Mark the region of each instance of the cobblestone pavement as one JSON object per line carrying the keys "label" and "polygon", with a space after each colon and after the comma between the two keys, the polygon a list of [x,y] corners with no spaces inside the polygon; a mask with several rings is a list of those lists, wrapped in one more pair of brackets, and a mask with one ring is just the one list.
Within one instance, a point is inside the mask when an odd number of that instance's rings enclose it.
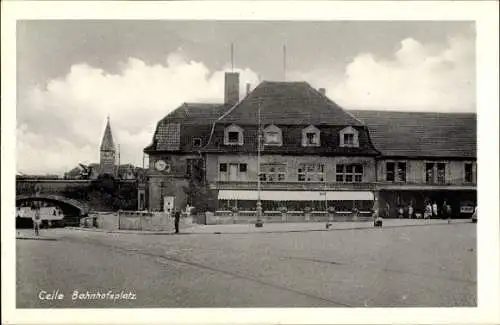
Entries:
{"label": "cobblestone pavement", "polygon": [[[240,227],[249,225],[201,226],[196,234],[185,235],[165,235],[147,236],[131,233],[112,233],[63,229],[42,230],[41,236],[52,240],[17,240],[17,307],[282,307],[394,307],[473,306],[477,305],[476,256],[476,225],[468,222],[433,222],[423,225],[398,223],[396,219],[392,227],[357,229],[340,229],[340,225],[333,231],[318,231],[324,224],[301,226],[286,226],[289,231],[273,231],[258,233],[254,231],[213,234],[214,230],[204,232],[207,227]],[[72,299],[75,291],[109,293],[120,299]],[[66,296],[61,300],[39,300],[40,291],[52,292],[57,289]],[[135,299],[124,299],[128,292],[135,294]],[[29,238],[28,234],[19,233],[18,238]],[[265,225],[264,229],[272,230],[271,225]]]}

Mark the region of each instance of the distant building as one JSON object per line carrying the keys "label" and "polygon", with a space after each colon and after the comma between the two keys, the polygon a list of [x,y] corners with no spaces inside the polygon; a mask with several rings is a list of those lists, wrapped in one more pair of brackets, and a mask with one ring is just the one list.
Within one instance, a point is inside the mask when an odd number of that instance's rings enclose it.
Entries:
{"label": "distant building", "polygon": [[109,174],[114,176],[116,172],[116,150],[113,138],[109,118],[109,116],[107,122],[105,129],[100,148],[100,168],[99,175]]}
{"label": "distant building", "polygon": [[[255,209],[258,198],[262,201],[263,210],[276,210],[285,207],[289,210],[323,210],[334,206],[337,211],[370,210],[375,207],[389,205],[392,209],[412,203],[416,212],[423,208],[424,200],[432,200],[441,205],[444,199],[457,210],[463,201],[476,201],[476,114],[453,114],[358,111],[345,110],[325,96],[324,89],[315,89],[305,82],[263,82],[240,100],[238,75],[231,73],[226,75],[225,98],[222,104],[185,103],[158,122],[152,143],[143,150],[149,157],[147,203],[149,210],[164,210],[168,207],[181,209],[188,204],[196,206],[203,201],[215,201],[213,210]],[[197,203],[190,191],[186,191],[193,183],[207,192]],[[262,140],[258,158],[259,134]]]}

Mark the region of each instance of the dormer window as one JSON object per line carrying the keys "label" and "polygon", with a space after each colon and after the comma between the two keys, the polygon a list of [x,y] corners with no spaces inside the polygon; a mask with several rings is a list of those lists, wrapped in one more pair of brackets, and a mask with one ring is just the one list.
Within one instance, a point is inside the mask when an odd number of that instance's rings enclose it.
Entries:
{"label": "dormer window", "polygon": [[201,138],[197,137],[196,137],[192,139],[192,147],[201,147],[202,143],[202,142]]}
{"label": "dormer window", "polygon": [[306,135],[307,145],[316,145],[318,142],[317,134],[312,132],[307,132]]}
{"label": "dormer window", "polygon": [[243,129],[236,125],[230,125],[225,129],[224,144],[227,145],[243,145]]}
{"label": "dormer window", "polygon": [[320,131],[316,127],[312,125],[302,130],[302,146],[307,147],[315,147],[320,146]]}
{"label": "dormer window", "polygon": [[273,146],[281,146],[282,144],[282,134],[281,129],[274,125],[271,125],[264,129],[264,145]]}
{"label": "dormer window", "polygon": [[231,131],[233,132],[228,132],[228,141],[231,143],[237,143],[239,140],[239,132],[237,132]]}
{"label": "dormer window", "polygon": [[350,133],[345,133],[347,134],[343,134],[344,140],[344,145],[347,146],[353,146],[354,144],[354,134]]}
{"label": "dormer window", "polygon": [[357,130],[350,126],[349,126],[340,131],[340,147],[359,147],[358,132]]}

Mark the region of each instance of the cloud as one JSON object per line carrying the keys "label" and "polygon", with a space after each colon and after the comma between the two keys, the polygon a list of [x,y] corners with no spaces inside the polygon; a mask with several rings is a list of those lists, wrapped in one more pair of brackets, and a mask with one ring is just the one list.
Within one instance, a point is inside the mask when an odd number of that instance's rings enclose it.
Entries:
{"label": "cloud", "polygon": [[448,40],[446,46],[440,48],[434,44],[423,44],[412,38],[403,39],[390,59],[381,59],[370,53],[359,53],[345,68],[342,76],[329,71],[325,71],[301,75],[317,87],[326,87],[328,96],[346,108],[355,108],[426,111],[463,112],[475,111],[475,72],[474,43],[472,39],[463,37],[453,37]]}
{"label": "cloud", "polygon": [[[189,60],[179,52],[169,54],[163,64],[149,65],[137,58],[130,58],[120,66],[119,72],[113,73],[83,63],[73,65],[65,76],[49,81],[43,87],[33,88],[19,97],[17,113],[17,170],[26,173],[62,173],[82,162],[99,162],[99,146],[106,121],[106,115],[110,116],[115,142],[121,145],[121,162],[142,165],[142,149],[150,143],[157,121],[184,102],[223,102],[224,70],[210,71],[204,63]],[[475,72],[474,39],[465,37],[451,37],[443,47],[436,44],[424,44],[412,38],[402,40],[389,58],[381,58],[371,53],[358,53],[342,70],[332,67],[311,71],[291,71],[288,75],[290,79],[306,80],[316,87],[326,88],[328,96],[346,108],[367,108],[428,111],[475,111]],[[240,68],[241,94],[245,91],[245,83],[250,82],[255,88],[259,78],[255,71]]]}
{"label": "cloud", "polygon": [[[62,173],[74,167],[80,162],[99,162],[99,147],[106,121],[106,115],[110,116],[112,130],[116,143],[121,145],[121,161],[142,165],[142,149],[150,143],[157,121],[184,102],[193,101],[223,102],[224,71],[211,72],[203,63],[187,60],[178,53],[172,53],[167,58],[165,64],[149,65],[139,59],[131,58],[123,63],[119,73],[112,74],[84,63],[73,65],[67,75],[61,78],[49,81],[44,88],[34,88],[22,96],[18,102],[17,117],[17,170],[26,173]],[[249,69],[240,69],[241,94],[246,82],[256,84],[258,80],[257,74]]]}

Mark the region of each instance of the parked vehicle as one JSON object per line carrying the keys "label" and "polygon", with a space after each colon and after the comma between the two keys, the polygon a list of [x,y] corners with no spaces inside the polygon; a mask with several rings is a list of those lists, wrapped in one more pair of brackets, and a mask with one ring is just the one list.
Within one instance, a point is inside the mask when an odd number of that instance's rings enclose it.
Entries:
{"label": "parked vehicle", "polygon": [[469,201],[464,201],[466,202],[461,202],[460,207],[460,217],[463,218],[472,218],[472,216],[474,213],[475,208],[475,204],[473,202]]}

